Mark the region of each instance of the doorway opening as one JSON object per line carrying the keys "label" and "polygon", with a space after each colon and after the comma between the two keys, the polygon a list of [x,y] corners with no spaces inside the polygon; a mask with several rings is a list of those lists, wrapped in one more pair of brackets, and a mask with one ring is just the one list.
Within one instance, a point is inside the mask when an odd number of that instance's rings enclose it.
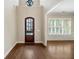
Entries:
{"label": "doorway opening", "polygon": [[26,18],[25,19],[25,43],[31,42],[34,43],[34,18],[32,17],[28,17]]}

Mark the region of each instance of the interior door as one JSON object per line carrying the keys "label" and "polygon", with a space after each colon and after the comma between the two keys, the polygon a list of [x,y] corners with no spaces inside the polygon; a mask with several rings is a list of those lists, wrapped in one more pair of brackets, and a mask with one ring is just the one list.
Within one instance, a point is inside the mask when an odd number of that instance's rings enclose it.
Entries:
{"label": "interior door", "polygon": [[34,18],[32,17],[29,17],[25,18],[25,42],[34,42]]}

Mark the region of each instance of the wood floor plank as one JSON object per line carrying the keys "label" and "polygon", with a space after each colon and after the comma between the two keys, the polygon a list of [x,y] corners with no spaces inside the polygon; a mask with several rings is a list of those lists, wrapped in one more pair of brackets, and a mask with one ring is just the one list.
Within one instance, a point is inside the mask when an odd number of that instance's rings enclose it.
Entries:
{"label": "wood floor plank", "polygon": [[74,59],[74,42],[70,41],[65,41],[67,42],[62,41],[61,43],[61,41],[57,42],[53,41],[55,42],[48,42],[48,43],[47,47],[42,46],[44,45],[38,44],[28,44],[30,45],[26,44],[17,44],[14,48],[8,55],[5,59]]}

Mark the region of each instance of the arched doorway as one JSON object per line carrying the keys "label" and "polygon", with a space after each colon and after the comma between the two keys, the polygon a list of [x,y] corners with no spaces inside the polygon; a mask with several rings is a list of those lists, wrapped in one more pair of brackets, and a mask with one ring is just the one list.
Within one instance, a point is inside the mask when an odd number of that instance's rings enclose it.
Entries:
{"label": "arched doorway", "polygon": [[29,17],[25,18],[25,42],[34,42],[34,18],[32,17]]}

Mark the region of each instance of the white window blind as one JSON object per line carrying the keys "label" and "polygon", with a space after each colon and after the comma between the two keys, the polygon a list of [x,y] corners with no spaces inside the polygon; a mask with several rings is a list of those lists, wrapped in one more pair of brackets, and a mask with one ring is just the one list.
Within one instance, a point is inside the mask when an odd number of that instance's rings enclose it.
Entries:
{"label": "white window blind", "polygon": [[48,21],[48,34],[51,35],[70,35],[71,33],[71,18],[49,18]]}

